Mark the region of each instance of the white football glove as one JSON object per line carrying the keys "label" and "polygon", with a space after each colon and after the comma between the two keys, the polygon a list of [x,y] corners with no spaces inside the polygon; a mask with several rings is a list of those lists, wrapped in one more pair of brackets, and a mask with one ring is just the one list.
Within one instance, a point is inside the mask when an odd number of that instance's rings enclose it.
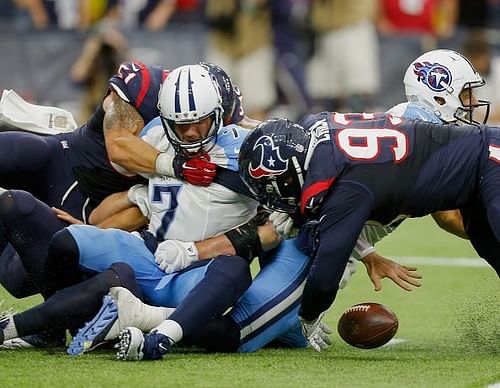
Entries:
{"label": "white football glove", "polygon": [[176,240],[166,240],[159,244],[155,252],[155,261],[164,272],[171,273],[187,267],[198,260],[198,251],[194,242],[183,242]]}
{"label": "white football glove", "polygon": [[148,199],[148,187],[142,184],[138,184],[133,186],[128,190],[127,197],[129,202],[139,207],[144,216],[149,219],[151,215],[151,211]]}
{"label": "white football glove", "polygon": [[299,228],[294,227],[293,220],[289,214],[280,212],[274,212],[270,214],[269,219],[272,223],[275,228],[277,233],[285,239],[289,239],[294,237],[297,235]]}
{"label": "white football glove", "polygon": [[307,340],[313,349],[319,352],[326,349],[331,345],[331,341],[328,335],[332,333],[331,328],[322,322],[321,321],[325,313],[324,311],[319,317],[311,321],[304,320],[303,318],[299,316],[300,321],[303,335]]}

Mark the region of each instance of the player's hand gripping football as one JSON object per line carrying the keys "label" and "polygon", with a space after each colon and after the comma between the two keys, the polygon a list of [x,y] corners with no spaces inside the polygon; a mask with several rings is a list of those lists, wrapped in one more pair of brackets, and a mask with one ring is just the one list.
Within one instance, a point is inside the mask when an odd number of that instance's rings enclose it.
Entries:
{"label": "player's hand gripping football", "polygon": [[189,157],[183,154],[177,154],[173,161],[173,166],[176,177],[194,185],[201,186],[208,186],[213,180],[215,178],[217,165],[209,161],[208,155]]}
{"label": "player's hand gripping football", "polygon": [[417,268],[410,266],[405,266],[379,255],[375,252],[373,252],[363,258],[362,260],[366,267],[368,275],[375,287],[375,291],[379,291],[382,287],[381,280],[386,277],[391,279],[392,281],[405,290],[412,291],[412,287],[420,287],[422,276],[420,273],[416,272]]}
{"label": "player's hand gripping football", "polygon": [[329,336],[332,332],[329,326],[328,326],[321,321],[325,313],[324,311],[319,317],[313,320],[309,321],[299,317],[303,334],[313,349],[319,352],[326,349],[331,345],[331,341]]}

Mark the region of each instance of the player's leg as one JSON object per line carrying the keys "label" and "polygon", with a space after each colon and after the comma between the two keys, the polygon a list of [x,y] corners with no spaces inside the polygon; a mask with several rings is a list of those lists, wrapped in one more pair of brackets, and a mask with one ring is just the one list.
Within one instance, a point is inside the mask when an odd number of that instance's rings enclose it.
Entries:
{"label": "player's leg", "polygon": [[50,331],[64,333],[65,329],[74,329],[80,326],[87,320],[91,318],[99,308],[103,296],[113,287],[121,286],[127,288],[137,296],[141,296],[140,290],[136,282],[133,270],[127,265],[123,263],[115,263],[107,270],[81,283],[59,291],[50,297],[45,302],[26,311],[14,315],[2,320],[0,334],[0,343],[6,340]]}
{"label": "player's leg", "polygon": [[[214,317],[219,316],[238,299],[250,285],[251,277],[248,263],[242,258],[235,256],[220,256],[210,262],[201,281],[188,293],[169,318],[156,327],[152,333],[145,335],[138,329],[133,327],[125,329],[121,335],[119,358],[128,360],[157,359],[167,352],[171,345],[181,340],[184,336],[188,336],[202,329]],[[183,279],[181,274],[177,280]],[[190,277],[189,272],[184,277]]]}
{"label": "player's leg", "polygon": [[[0,257],[0,266],[9,272],[2,274],[2,279],[8,277],[7,289],[12,289],[18,294],[16,288],[12,284],[13,282],[26,283],[31,283],[32,293],[42,292],[43,288],[43,276],[47,257],[49,241],[54,233],[64,227],[65,223],[59,220],[51,208],[26,191],[16,190],[9,190],[0,195],[0,249],[3,253]],[[19,293],[26,295],[26,290]]]}
{"label": "player's leg", "polygon": [[493,267],[500,277],[500,163],[494,159],[490,159],[484,171],[480,188],[481,203],[476,205],[468,215],[466,230],[472,243],[479,254],[482,257]]}
{"label": "player's leg", "polygon": [[10,244],[8,244],[0,255],[0,283],[10,294],[16,298],[22,298],[37,294],[40,291],[37,285],[26,271],[18,254]]}
{"label": "player's leg", "polygon": [[[302,334],[298,317],[298,312],[304,281],[309,270],[310,259],[295,247],[295,239],[283,241],[278,249],[270,255],[271,260],[267,260],[249,288],[238,301],[229,314],[212,321],[200,332],[189,340],[211,352],[252,352],[270,344],[296,348],[307,347],[307,342]],[[351,268],[346,268],[341,283],[346,284],[352,273]]]}
{"label": "player's leg", "polygon": [[[212,352],[251,352],[257,350],[291,330],[298,322],[298,309],[305,280],[309,269],[310,261],[307,256],[297,249],[294,240],[284,240],[280,246],[267,257],[260,271],[254,279],[252,284],[233,307],[231,311],[223,317],[211,321],[204,329],[187,340]],[[302,347],[306,345],[306,340],[302,337],[294,343],[294,347]]]}
{"label": "player's leg", "polygon": [[55,234],[50,244],[50,251],[46,268],[46,274],[51,277],[45,281],[50,284],[60,279],[61,275],[67,272],[68,268],[77,269],[90,274],[104,271],[115,262],[123,262],[131,266],[134,270],[137,278],[141,285],[155,284],[166,274],[156,265],[152,254],[141,239],[133,234],[117,229],[102,229],[87,225],[72,225]]}
{"label": "player's leg", "polygon": [[7,132],[0,132],[0,147],[5,151],[0,153],[0,187],[20,189],[31,191],[33,189],[38,190],[35,183],[39,181],[37,175],[41,173],[50,160],[52,145],[45,137],[24,132],[9,131]]}
{"label": "player's leg", "polygon": [[298,309],[305,281],[309,270],[310,262],[309,258],[296,248],[295,239],[283,241],[278,249],[274,254],[271,261],[257,274],[251,286],[234,307],[229,315],[237,324],[240,330],[240,345],[238,351],[243,352],[251,352],[257,350],[286,333],[296,324],[298,317]]}
{"label": "player's leg", "polygon": [[104,296],[101,306],[96,315],[81,328],[73,338],[68,348],[68,354],[73,355],[79,355],[90,351],[94,349],[102,343],[114,340],[118,338],[120,332],[127,327],[132,326],[136,327],[143,332],[149,332],[170,316],[175,308],[162,307],[152,306],[145,303],[126,288],[122,287],[112,287],[109,293]]}

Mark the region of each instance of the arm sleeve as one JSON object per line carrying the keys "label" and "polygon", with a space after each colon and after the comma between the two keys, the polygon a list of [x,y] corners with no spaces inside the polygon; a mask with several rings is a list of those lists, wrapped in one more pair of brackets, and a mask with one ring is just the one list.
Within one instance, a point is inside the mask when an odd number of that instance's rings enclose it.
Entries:
{"label": "arm sleeve", "polygon": [[319,246],[308,276],[304,290],[301,308],[299,313],[301,317],[307,320],[313,320],[329,308],[335,299],[338,290],[338,286],[347,262],[365,222],[368,218],[373,205],[372,195],[362,186],[349,182],[338,182],[326,198],[321,208],[319,240]]}
{"label": "arm sleeve", "polygon": [[369,243],[366,239],[364,239],[362,235],[360,235],[357,240],[355,246],[353,250],[352,255],[355,259],[359,261],[369,254],[374,252],[375,250],[374,246]]}

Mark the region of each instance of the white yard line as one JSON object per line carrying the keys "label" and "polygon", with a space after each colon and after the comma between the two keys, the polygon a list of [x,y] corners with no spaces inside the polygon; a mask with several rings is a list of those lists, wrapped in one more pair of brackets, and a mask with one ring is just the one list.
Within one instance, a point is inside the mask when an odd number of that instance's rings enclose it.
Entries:
{"label": "white yard line", "polygon": [[478,258],[457,258],[435,257],[402,256],[396,256],[391,258],[401,264],[416,264],[440,266],[472,267],[489,267],[488,263],[484,259]]}

